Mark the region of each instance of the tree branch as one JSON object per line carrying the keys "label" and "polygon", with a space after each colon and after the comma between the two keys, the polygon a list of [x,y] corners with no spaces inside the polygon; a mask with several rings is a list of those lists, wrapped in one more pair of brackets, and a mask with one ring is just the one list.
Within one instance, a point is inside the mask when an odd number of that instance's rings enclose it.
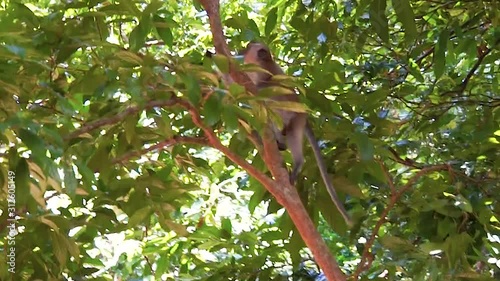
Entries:
{"label": "tree branch", "polygon": [[459,92],[459,93],[463,92],[466,88],[473,75],[474,75],[477,70],[482,63],[484,59],[495,47],[495,46],[499,44],[500,40],[499,38],[494,44],[491,48],[487,48],[478,55],[478,59],[466,76],[460,85],[458,90],[455,92]]}
{"label": "tree branch", "polygon": [[421,169],[423,165],[417,163],[410,159],[402,159],[398,152],[393,148],[392,147],[388,147],[389,152],[395,157],[390,159],[394,160],[396,162],[401,164],[407,166],[419,169]]}
{"label": "tree branch", "polygon": [[[207,138],[209,145],[216,149],[220,151],[233,162],[241,167],[254,177],[265,186],[272,186],[274,181],[270,178],[260,171],[255,168],[249,163],[243,159],[233,152],[228,148],[222,144],[217,136],[210,127],[205,126],[197,110],[189,102],[180,99],[176,102],[188,111],[192,119],[194,124],[202,130]],[[282,195],[278,194],[279,195],[282,197]]]}
{"label": "tree branch", "polygon": [[84,134],[101,127],[107,125],[115,124],[121,121],[127,117],[136,113],[142,110],[156,107],[171,106],[177,103],[177,97],[173,97],[167,100],[153,100],[148,102],[143,106],[131,106],[119,113],[115,115],[105,118],[99,119],[84,125],[64,138],[66,140],[70,140]]}
{"label": "tree branch", "polygon": [[[284,206],[298,230],[305,243],[309,248],[326,276],[330,281],[346,279],[315,226],[303,204],[297,191],[294,187],[290,185],[287,171],[283,168],[281,158],[275,141],[268,127],[265,131],[263,139],[264,154],[263,158],[268,167],[275,179],[275,182],[257,170],[248,163],[231,152],[227,147],[223,146],[213,132],[204,126],[196,111],[190,105],[182,105],[187,107],[193,119],[193,122],[203,130],[212,145],[223,153],[230,159],[244,169],[252,176],[256,178],[276,199],[280,204]],[[217,53],[228,56],[229,52],[222,28],[219,11],[219,4],[218,0],[199,0],[207,12],[209,19],[215,47]],[[230,75],[233,80],[239,84],[244,86],[251,94],[257,94],[257,89],[245,73],[238,72],[230,59]]]}
{"label": "tree branch", "polygon": [[187,137],[183,136],[174,136],[173,138],[167,139],[149,147],[139,150],[132,151],[125,154],[112,160],[111,163],[113,164],[122,163],[129,160],[134,157],[138,157],[143,155],[149,152],[162,149],[166,147],[181,143],[187,143],[196,144],[204,146],[211,146],[206,138]]}
{"label": "tree branch", "polygon": [[391,193],[392,194],[394,194],[396,192],[396,188],[394,184],[393,180],[389,172],[387,167],[384,164],[382,160],[376,160],[379,164],[384,173],[385,178],[387,179],[389,187],[390,187]]}
{"label": "tree branch", "polygon": [[[218,0],[198,0],[202,5],[206,11],[209,18],[210,27],[212,32],[215,50],[217,54],[223,55],[230,58],[231,56],[225,37],[223,33],[223,29],[219,11],[220,5]],[[246,74],[238,71],[236,66],[233,61],[229,58],[229,73],[232,79],[237,83],[245,87],[247,91],[255,95],[256,95],[258,91],[256,87]]]}
{"label": "tree branch", "polygon": [[380,217],[372,231],[372,233],[366,243],[361,258],[360,262],[353,276],[353,280],[358,280],[361,273],[365,270],[370,267],[373,260],[373,254],[371,253],[371,249],[375,241],[377,235],[381,226],[386,222],[388,214],[396,204],[404,193],[413,186],[420,177],[429,173],[437,171],[448,170],[450,169],[450,165],[446,164],[439,165],[431,166],[423,168],[412,177],[408,181],[398,192],[392,193],[390,200],[387,206],[383,211],[380,216]]}

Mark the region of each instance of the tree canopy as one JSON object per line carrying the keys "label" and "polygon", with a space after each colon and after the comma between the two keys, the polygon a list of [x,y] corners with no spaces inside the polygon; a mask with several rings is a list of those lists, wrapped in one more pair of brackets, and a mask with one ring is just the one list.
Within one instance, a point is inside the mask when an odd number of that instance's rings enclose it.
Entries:
{"label": "tree canopy", "polygon": [[[498,1],[351,0],[339,1],[314,0],[222,1],[219,8],[225,39],[233,56],[251,41],[265,42],[289,77],[277,77],[284,85],[296,88],[303,103],[268,103],[274,92],[249,93],[249,86],[221,79],[221,75],[234,77],[253,69],[219,52],[220,45],[205,9],[210,1],[144,0],[79,0],[71,1],[25,0],[0,2],[0,234],[0,280],[325,280],[334,271],[342,274],[339,280],[492,280],[500,276],[500,179],[500,104],[499,85],[500,59],[500,10]],[[289,152],[278,155],[276,147],[269,147],[268,136],[256,137],[253,131],[264,132],[269,121],[279,122],[271,109],[306,110],[336,188],[355,224],[348,228],[327,194],[309,144],[305,145],[306,163],[294,188],[285,187],[282,162],[292,164]],[[321,242],[306,235],[320,233]],[[324,268],[331,259],[335,268]]]}

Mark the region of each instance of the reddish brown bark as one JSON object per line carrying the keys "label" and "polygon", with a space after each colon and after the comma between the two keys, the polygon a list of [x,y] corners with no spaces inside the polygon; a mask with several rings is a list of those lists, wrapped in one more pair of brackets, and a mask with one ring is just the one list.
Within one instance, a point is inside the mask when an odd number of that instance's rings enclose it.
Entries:
{"label": "reddish brown bark", "polygon": [[[222,152],[230,159],[244,169],[252,176],[256,178],[276,199],[287,211],[305,243],[314,255],[316,261],[323,271],[328,280],[332,281],[337,280],[347,280],[322,238],[308,214],[303,204],[295,187],[290,184],[287,170],[282,167],[282,162],[281,157],[271,133],[266,131],[263,138],[264,150],[264,161],[273,175],[274,180],[257,170],[245,161],[234,154],[227,147],[223,146],[213,132],[208,128],[202,128],[207,136],[212,146],[218,149]],[[215,49],[218,54],[229,56],[230,54],[223,32],[219,9],[219,0],[200,0],[208,15],[213,36]],[[255,87],[247,75],[238,71],[230,64],[230,74],[232,79],[236,82],[244,86],[250,93],[257,94]],[[203,127],[201,120],[197,120],[197,125]]]}

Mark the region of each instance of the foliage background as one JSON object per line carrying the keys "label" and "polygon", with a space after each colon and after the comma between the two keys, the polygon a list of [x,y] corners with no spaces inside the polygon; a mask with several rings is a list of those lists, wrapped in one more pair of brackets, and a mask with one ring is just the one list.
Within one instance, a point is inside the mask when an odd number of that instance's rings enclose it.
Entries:
{"label": "foliage background", "polygon": [[[16,273],[7,272],[7,255],[0,255],[0,280],[112,280],[180,280],[312,280],[321,278],[309,252],[294,230],[293,223],[261,185],[204,142],[203,136],[183,107],[166,102],[173,94],[197,106],[206,124],[214,127],[224,144],[263,171],[265,166],[236,120],[236,114],[257,128],[265,123],[266,111],[236,85],[226,91],[213,70],[214,62],[203,55],[212,45],[206,15],[196,1],[88,1],[2,1],[0,17],[0,161],[1,169],[0,230],[4,238],[8,233],[8,171],[15,172],[17,232],[16,239]],[[309,211],[346,274],[366,280],[421,280],[498,279],[499,145],[499,10],[497,1],[295,1],[223,1],[221,12],[231,50],[241,50],[249,40],[259,39],[269,44],[279,63],[302,86],[301,97],[312,113],[310,120],[322,146],[327,163],[347,207],[357,224],[348,231],[326,194],[309,148],[305,149],[307,163],[297,187]],[[2,239],[2,252],[8,253],[7,239]],[[252,110],[239,105],[253,104]],[[215,61],[221,70],[224,63]]]}

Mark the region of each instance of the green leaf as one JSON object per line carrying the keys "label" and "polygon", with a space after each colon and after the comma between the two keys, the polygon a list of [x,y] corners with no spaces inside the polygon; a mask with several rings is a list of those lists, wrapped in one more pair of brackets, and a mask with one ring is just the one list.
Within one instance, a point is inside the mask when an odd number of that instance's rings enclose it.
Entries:
{"label": "green leaf", "polygon": [[412,8],[408,0],[392,0],[392,5],[396,13],[398,19],[402,24],[405,31],[405,39],[407,43],[411,43],[415,39],[417,35],[417,30],[415,22],[415,16]]}
{"label": "green leaf", "polygon": [[269,86],[271,87],[266,87],[258,91],[258,98],[270,98],[278,96],[289,95],[295,95],[294,91],[288,88],[280,86]]}
{"label": "green leaf", "polygon": [[123,125],[125,132],[125,136],[128,144],[131,144],[133,139],[136,135],[136,127],[138,122],[139,116],[137,115],[129,115],[124,121]]}
{"label": "green leaf", "polygon": [[13,94],[20,95],[20,89],[17,85],[13,84],[0,80],[0,90],[1,88],[3,92],[4,91],[10,94]]}
{"label": "green leaf", "polygon": [[[264,196],[266,195],[266,190],[264,187],[260,186],[258,188],[254,188],[253,193],[248,203],[248,208],[251,214],[252,213],[254,212],[256,207],[264,200]],[[233,137],[233,139],[238,139],[235,137]]]}
{"label": "green leaf", "polygon": [[366,103],[364,106],[364,110],[366,111],[370,111],[379,108],[384,100],[386,100],[387,97],[390,93],[390,89],[386,87],[381,87],[376,90],[367,94],[366,97]]}
{"label": "green leaf", "polygon": [[[334,231],[340,235],[345,235],[348,229],[347,225],[345,221],[336,207],[334,205],[328,192],[325,188],[320,191],[314,203],[330,226]],[[340,197],[341,202],[343,201],[343,197]],[[333,188],[338,188],[335,184]]]}
{"label": "green leaf", "polygon": [[279,231],[280,230],[275,231],[271,230],[266,232],[261,235],[259,240],[264,241],[269,241],[280,240],[286,238],[286,237],[283,232]]}
{"label": "green leaf", "polygon": [[130,0],[123,0],[119,2],[119,4],[120,8],[126,11],[131,12],[129,13],[136,16],[140,16],[141,12],[140,11],[135,4],[135,2]]}
{"label": "green leaf", "polygon": [[300,250],[305,246],[304,242],[302,238],[296,229],[295,228],[288,244],[286,244],[285,248],[289,251],[292,261],[292,262],[296,267],[301,261]]}
{"label": "green leaf", "polygon": [[148,17],[148,19],[144,19],[134,28],[130,34],[129,39],[130,49],[135,52],[144,47],[147,36],[151,30],[151,21]]}
{"label": "green leaf", "polygon": [[455,201],[453,205],[458,207],[462,210],[466,212],[471,213],[473,212],[473,208],[471,203],[462,195],[460,194],[456,195],[445,192],[444,193],[445,196],[453,198]]}
{"label": "green leaf", "polygon": [[171,29],[169,28],[164,28],[156,27],[156,30],[159,36],[164,42],[166,45],[167,46],[172,46],[173,44],[173,34]]}
{"label": "green leaf", "polygon": [[375,179],[379,181],[381,183],[387,183],[387,179],[384,174],[384,172],[381,167],[380,164],[373,160],[369,161],[366,161],[362,163],[363,170]]}
{"label": "green leaf", "polygon": [[218,69],[223,73],[228,73],[229,71],[229,58],[223,55],[217,54],[215,54],[212,58]]}
{"label": "green leaf", "polygon": [[312,103],[311,108],[312,110],[318,109],[321,111],[326,112],[330,112],[332,109],[332,107],[338,107],[338,104],[335,103],[328,99],[322,94],[318,92],[313,89],[308,89],[306,93],[307,100]]}
{"label": "green leaf", "polygon": [[292,17],[291,22],[290,20],[290,25],[295,29],[301,33],[304,33],[304,29],[305,23],[301,18],[297,17]]}
{"label": "green leaf", "polygon": [[171,118],[167,115],[166,114],[162,114],[161,117],[157,116],[154,117],[155,122],[158,127],[159,130],[161,135],[165,137],[170,138],[172,137],[174,133],[172,129],[172,122]]}
{"label": "green leaf", "polygon": [[373,0],[370,5],[370,12],[369,10],[370,20],[371,24],[377,34],[382,40],[383,42],[388,43],[389,41],[389,37],[388,20],[385,14],[386,6],[387,5],[386,0]]}
{"label": "green leaf", "polygon": [[234,97],[239,97],[241,95],[246,93],[246,90],[243,86],[236,83],[232,83],[229,87],[229,93]]}
{"label": "green leaf", "polygon": [[186,76],[183,76],[182,79],[186,86],[187,94],[187,96],[189,100],[193,105],[197,105],[200,103],[201,97],[201,89],[198,80],[194,77],[190,75]]}
{"label": "green leaf", "polygon": [[179,236],[184,237],[189,235],[189,233],[184,225],[176,223],[169,219],[163,219],[165,220],[161,220],[160,223],[165,230],[169,230],[173,231]]}
{"label": "green leaf", "polygon": [[124,61],[132,64],[136,66],[140,66],[143,62],[143,59],[136,54],[132,52],[126,51],[122,50],[124,51],[119,51],[115,53],[115,57],[116,57]]}
{"label": "green leaf", "polygon": [[399,237],[386,235],[379,238],[380,243],[386,248],[387,248],[394,251],[404,253],[408,253],[416,250],[415,248],[410,241],[407,240]]}
{"label": "green leaf", "polygon": [[43,140],[36,135],[30,131],[25,129],[20,129],[18,135],[19,137],[33,153],[36,157],[45,157],[46,151],[45,144]]}
{"label": "green leaf", "polygon": [[434,58],[433,56],[434,62],[434,72],[436,80],[440,78],[443,74],[445,69],[446,58],[445,56],[446,48],[449,38],[449,31],[446,29],[440,33],[437,44],[436,45],[434,51]]}
{"label": "green leaf", "polygon": [[445,242],[446,248],[446,252],[450,260],[449,262],[452,264],[456,264],[460,260],[465,257],[465,256],[468,251],[470,244],[474,241],[470,235],[466,231],[459,234],[451,235],[447,238]]}
{"label": "green leaf", "polygon": [[332,182],[335,188],[336,189],[353,197],[359,198],[363,198],[363,194],[359,186],[354,183],[348,179],[349,178],[339,176],[332,179]]}
{"label": "green leaf", "polygon": [[163,272],[168,272],[168,268],[170,267],[170,260],[168,255],[161,255],[159,259],[156,261],[155,276],[156,280],[161,280],[161,276],[165,273]]}
{"label": "green leaf", "polygon": [[424,82],[424,78],[421,71],[419,67],[413,59],[410,59],[408,63],[408,70],[411,75],[416,78],[418,82]]}
{"label": "green leaf", "polygon": [[20,158],[15,169],[15,179],[14,177],[16,192],[16,203],[21,206],[25,204],[28,200],[30,194],[29,189],[30,191],[30,173],[27,162],[25,158]]}
{"label": "green leaf", "polygon": [[356,40],[355,46],[358,53],[362,51],[362,49],[365,44],[368,37],[368,34],[366,33],[361,33]]}
{"label": "green leaf", "polygon": [[267,15],[267,18],[265,24],[265,32],[266,36],[269,36],[272,32],[275,27],[276,27],[277,19],[277,8],[275,7],[276,8],[271,9]]}
{"label": "green leaf", "polygon": [[231,219],[230,219],[226,217],[224,218],[223,218],[221,223],[222,229],[222,233],[224,237],[224,238],[229,239],[231,238],[232,230],[232,226]]}
{"label": "green leaf", "polygon": [[152,14],[154,13],[163,6],[163,1],[157,0],[151,0],[147,7],[144,10],[142,14],[143,14],[143,16]]}
{"label": "green leaf", "polygon": [[56,61],[59,63],[65,62],[67,60],[78,50],[80,46],[75,44],[75,45],[68,46],[64,46],[60,48],[59,52],[57,53],[57,57]]}
{"label": "green leaf", "polygon": [[243,30],[243,35],[246,40],[250,41],[260,37],[260,32],[258,27],[256,23],[253,19],[247,19],[247,22],[244,29]]}
{"label": "green leaf", "polygon": [[150,206],[146,206],[134,212],[130,218],[129,218],[127,226],[128,228],[132,228],[136,226],[140,223],[142,222],[145,224],[149,224],[149,221],[144,221],[148,218],[152,211]]}
{"label": "green leaf", "polygon": [[269,75],[273,75],[273,73],[272,73],[260,66],[255,64],[244,64],[240,66],[240,70],[244,72],[261,72]]}
{"label": "green leaf", "polygon": [[50,233],[51,237],[51,240],[53,253],[55,256],[60,265],[60,266],[64,268],[68,258],[68,252],[66,249],[66,244],[64,241],[66,238],[62,235],[56,232],[52,232]]}
{"label": "green leaf", "polygon": [[13,5],[16,17],[16,18],[22,20],[24,23],[28,23],[28,28],[35,28],[39,26],[40,22],[39,18],[35,15],[31,9],[30,9],[25,5],[19,2],[14,1],[10,3]]}
{"label": "green leaf", "polygon": [[99,147],[94,153],[88,162],[88,167],[94,171],[103,171],[103,168],[109,168],[109,153],[111,149],[111,147],[106,145],[100,145]]}
{"label": "green leaf", "polygon": [[362,161],[369,161],[373,159],[374,151],[374,146],[372,142],[367,135],[360,133],[356,133],[354,134],[353,135],[353,141],[356,145],[358,148],[358,152],[360,157]]}
{"label": "green leaf", "polygon": [[64,179],[65,189],[68,194],[70,197],[74,197],[78,185],[78,181],[77,180],[72,166],[71,167],[71,164],[64,166]]}
{"label": "green leaf", "polygon": [[197,71],[196,74],[198,79],[202,80],[202,82],[207,82],[211,84],[208,84],[217,87],[219,86],[219,80],[217,75],[213,73],[205,71]]}
{"label": "green leaf", "polygon": [[[49,179],[49,184],[57,191],[62,193],[61,182],[62,180],[60,176],[59,166],[51,159],[46,157],[39,161],[41,166],[44,170],[46,174],[46,175]],[[30,162],[30,166],[31,168],[31,164]]]}
{"label": "green leaf", "polygon": [[52,230],[55,230],[52,232],[56,233],[59,233],[60,231],[59,225],[58,227],[57,224],[51,220],[45,217],[40,217],[39,216],[38,221],[46,225],[47,226]]}
{"label": "green leaf", "polygon": [[214,125],[220,120],[222,112],[222,106],[221,102],[217,97],[215,94],[212,94],[205,103],[202,111],[204,116],[204,120],[209,126],[213,126]]}
{"label": "green leaf", "polygon": [[224,26],[231,27],[236,29],[240,29],[240,30],[244,28],[245,26],[245,25],[242,21],[240,17],[230,17],[224,21]]}
{"label": "green leaf", "polygon": [[222,119],[226,125],[226,129],[231,133],[237,130],[238,128],[238,119],[237,112],[233,109],[233,105],[227,105],[229,106],[224,106],[222,113]]}
{"label": "green leaf", "polygon": [[69,91],[73,93],[83,93],[87,95],[95,92],[107,82],[107,77],[103,74],[98,71],[88,70],[84,75],[79,77],[79,79],[71,84]]}
{"label": "green leaf", "polygon": [[163,40],[167,47],[168,46],[172,46],[173,44],[173,38],[172,27],[177,26],[176,22],[169,18],[164,18],[158,15],[154,15],[153,18],[153,24],[159,37]]}
{"label": "green leaf", "polygon": [[307,106],[303,103],[298,102],[286,101],[277,101],[271,100],[266,102],[267,105],[272,109],[284,110],[289,111],[302,113],[306,113],[308,110]]}
{"label": "green leaf", "polygon": [[361,17],[366,10],[369,5],[372,1],[370,0],[361,0],[358,3],[357,7],[356,5],[356,11],[354,16],[357,18]]}
{"label": "green leaf", "polygon": [[331,42],[334,41],[336,36],[338,27],[338,23],[335,21],[331,21],[325,16],[321,16],[319,19],[314,22],[313,29],[315,31],[315,35],[318,36],[322,34],[326,36],[327,41]]}

